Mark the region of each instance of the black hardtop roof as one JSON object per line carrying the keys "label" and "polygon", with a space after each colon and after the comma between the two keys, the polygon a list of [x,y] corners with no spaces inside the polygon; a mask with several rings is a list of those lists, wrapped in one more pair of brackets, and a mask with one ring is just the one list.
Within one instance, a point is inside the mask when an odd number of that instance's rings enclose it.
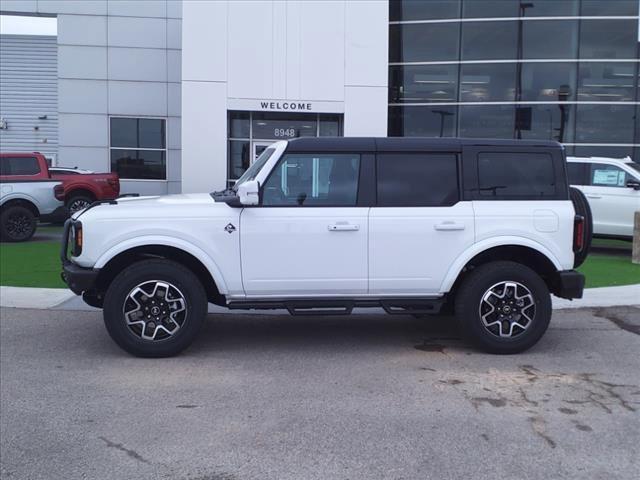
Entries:
{"label": "black hardtop roof", "polygon": [[393,151],[419,151],[426,150],[459,151],[464,147],[478,147],[482,146],[532,148],[562,148],[560,143],[553,141],[531,140],[492,139],[458,138],[404,137],[306,137],[288,140],[287,152],[342,151],[376,152]]}

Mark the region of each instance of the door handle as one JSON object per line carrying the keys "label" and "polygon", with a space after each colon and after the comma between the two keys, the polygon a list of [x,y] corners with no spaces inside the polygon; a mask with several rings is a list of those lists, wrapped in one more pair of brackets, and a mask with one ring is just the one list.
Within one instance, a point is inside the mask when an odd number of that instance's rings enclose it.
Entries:
{"label": "door handle", "polygon": [[359,229],[359,225],[355,224],[343,223],[334,223],[336,224],[332,224],[328,225],[328,230],[331,231],[358,231]]}
{"label": "door handle", "polygon": [[599,199],[603,197],[600,195],[590,194],[586,194],[587,199],[588,198],[597,199]]}
{"label": "door handle", "polygon": [[466,225],[458,223],[454,222],[445,222],[438,224],[434,225],[434,229],[440,231],[455,231],[464,230]]}

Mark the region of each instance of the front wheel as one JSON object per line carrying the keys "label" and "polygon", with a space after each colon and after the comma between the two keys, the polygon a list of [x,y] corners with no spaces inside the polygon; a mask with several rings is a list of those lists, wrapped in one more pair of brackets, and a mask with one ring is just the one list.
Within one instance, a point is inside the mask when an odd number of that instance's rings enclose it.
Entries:
{"label": "front wheel", "polygon": [[548,328],[552,312],[550,293],[545,283],[536,272],[521,264],[505,261],[498,261],[476,267],[463,282],[455,298],[455,310],[457,319],[462,331],[473,344],[490,353],[509,354],[522,352],[536,344]]}
{"label": "front wheel", "polygon": [[134,355],[142,357],[168,357],[178,354],[192,343],[203,324],[207,311],[207,298],[204,288],[195,274],[180,264],[169,260],[155,259],[137,262],[123,270],[112,282],[106,293],[103,306],[104,322],[110,336],[122,349]]}

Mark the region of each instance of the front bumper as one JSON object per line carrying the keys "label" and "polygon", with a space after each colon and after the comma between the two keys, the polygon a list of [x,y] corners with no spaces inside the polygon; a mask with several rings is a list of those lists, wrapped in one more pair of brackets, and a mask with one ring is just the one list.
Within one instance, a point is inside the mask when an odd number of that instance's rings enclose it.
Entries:
{"label": "front bumper", "polygon": [[81,267],[67,260],[63,262],[62,269],[61,278],[76,295],[80,295],[84,292],[92,290],[94,288],[99,271],[94,269]]}
{"label": "front bumper", "polygon": [[552,293],[560,298],[571,299],[582,298],[584,289],[585,279],[583,274],[574,270],[558,271],[552,281]]}

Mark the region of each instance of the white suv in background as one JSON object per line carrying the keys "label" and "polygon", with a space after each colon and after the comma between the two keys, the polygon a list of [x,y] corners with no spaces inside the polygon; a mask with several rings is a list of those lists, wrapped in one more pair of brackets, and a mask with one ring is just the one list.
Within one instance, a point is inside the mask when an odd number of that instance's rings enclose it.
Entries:
{"label": "white suv in background", "polygon": [[605,237],[614,237],[631,238],[633,234],[634,212],[640,210],[640,164],[634,162],[628,157],[621,159],[598,157],[568,157],[568,178],[571,185],[577,187],[586,195],[592,211],[594,235]]}

